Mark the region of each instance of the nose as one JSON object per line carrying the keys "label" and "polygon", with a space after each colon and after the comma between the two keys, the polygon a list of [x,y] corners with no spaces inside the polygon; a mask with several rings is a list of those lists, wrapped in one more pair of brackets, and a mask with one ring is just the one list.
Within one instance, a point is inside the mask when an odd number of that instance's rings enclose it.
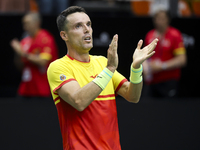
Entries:
{"label": "nose", "polygon": [[84,33],[89,33],[89,27],[86,25],[84,25]]}

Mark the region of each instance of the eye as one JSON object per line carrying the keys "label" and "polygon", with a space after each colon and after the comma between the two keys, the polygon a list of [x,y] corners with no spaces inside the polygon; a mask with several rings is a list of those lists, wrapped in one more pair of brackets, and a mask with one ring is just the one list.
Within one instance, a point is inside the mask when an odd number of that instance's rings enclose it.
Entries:
{"label": "eye", "polygon": [[78,24],[74,27],[77,29],[81,27],[81,26],[82,25]]}
{"label": "eye", "polygon": [[91,25],[90,21],[89,23],[88,21],[87,26],[90,27]]}

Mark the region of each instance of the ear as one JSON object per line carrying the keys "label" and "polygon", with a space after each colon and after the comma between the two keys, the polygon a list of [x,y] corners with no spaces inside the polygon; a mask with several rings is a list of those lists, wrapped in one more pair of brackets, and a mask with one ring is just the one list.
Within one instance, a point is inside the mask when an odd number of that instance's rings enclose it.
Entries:
{"label": "ear", "polygon": [[61,38],[65,41],[68,41],[68,37],[66,32],[65,31],[61,31],[60,34]]}

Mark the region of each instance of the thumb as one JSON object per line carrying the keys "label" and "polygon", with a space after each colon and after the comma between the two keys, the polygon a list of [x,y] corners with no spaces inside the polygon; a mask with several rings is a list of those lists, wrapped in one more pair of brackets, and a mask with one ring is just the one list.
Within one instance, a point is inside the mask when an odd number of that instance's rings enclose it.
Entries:
{"label": "thumb", "polygon": [[142,43],[143,45],[143,40],[141,40],[138,42],[137,49],[141,49]]}

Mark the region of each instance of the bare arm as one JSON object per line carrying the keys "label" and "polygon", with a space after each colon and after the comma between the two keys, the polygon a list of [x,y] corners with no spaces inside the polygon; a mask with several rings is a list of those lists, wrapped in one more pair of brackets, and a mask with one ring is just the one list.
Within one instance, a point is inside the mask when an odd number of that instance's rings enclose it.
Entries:
{"label": "bare arm", "polygon": [[[158,39],[155,39],[154,41],[142,49],[141,48],[143,42],[144,41],[140,40],[136,49],[133,55],[133,60],[132,67],[136,69],[140,67],[140,66],[144,61],[152,56],[152,55],[156,52],[152,50],[154,50],[156,45],[157,45]],[[137,83],[139,84],[134,84],[130,82],[125,82],[121,87],[118,92],[118,94],[122,96],[127,100],[130,102],[136,103],[139,102],[141,94],[143,83],[144,82]]]}
{"label": "bare arm", "polygon": [[[88,83],[88,84],[81,88],[77,81],[72,81],[70,82],[65,84],[59,89],[57,91],[59,95],[64,101],[68,103],[79,111],[83,111],[101,92],[102,90],[98,85],[93,82]],[[118,35],[115,35],[112,41],[108,50],[107,58],[108,58],[107,68],[111,71],[114,72],[116,69],[118,65],[117,45],[118,39]]]}
{"label": "bare arm", "polygon": [[43,67],[41,66],[46,66],[49,61],[50,60],[42,59],[39,55],[31,54],[27,54],[29,55],[25,55],[28,60],[37,65]]}
{"label": "bare arm", "polygon": [[169,70],[176,68],[180,68],[186,65],[187,61],[186,55],[184,54],[180,55],[178,55],[171,59],[165,62],[166,64],[166,68],[164,69]]}
{"label": "bare arm", "polygon": [[186,65],[187,61],[187,59],[186,54],[180,54],[182,55],[178,55],[171,59],[167,61],[158,63],[155,61],[150,62],[150,67],[152,72],[154,73],[159,72],[163,70],[172,70],[170,69],[180,68]]}

